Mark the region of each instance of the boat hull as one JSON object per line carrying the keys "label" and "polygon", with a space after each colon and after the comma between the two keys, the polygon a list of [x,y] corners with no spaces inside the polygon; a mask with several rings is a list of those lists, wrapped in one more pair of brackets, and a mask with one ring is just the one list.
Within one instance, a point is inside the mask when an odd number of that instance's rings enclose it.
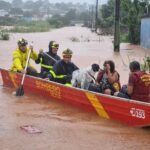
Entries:
{"label": "boat hull", "polygon": [[[132,126],[144,127],[145,126],[150,126],[150,104],[138,101],[133,100],[129,100],[112,96],[105,95],[75,88],[66,86],[53,82],[34,77],[28,76],[25,77],[24,85],[24,89],[25,93],[30,93],[34,94],[51,99],[70,104],[78,108],[84,109],[85,110],[89,112],[92,112],[103,118],[116,120],[122,123]],[[17,89],[21,82],[22,76],[23,75],[18,73],[7,71],[9,70],[1,69],[0,70],[3,82],[3,85],[8,87],[15,88]]]}

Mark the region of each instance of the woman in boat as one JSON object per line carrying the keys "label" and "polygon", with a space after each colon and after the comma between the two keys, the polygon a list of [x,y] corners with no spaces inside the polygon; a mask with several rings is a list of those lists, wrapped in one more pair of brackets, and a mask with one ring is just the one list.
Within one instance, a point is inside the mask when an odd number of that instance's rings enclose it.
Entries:
{"label": "woman in boat", "polygon": [[63,59],[55,63],[53,70],[50,70],[50,72],[49,79],[54,81],[57,82],[68,85],[69,86],[71,86],[71,80],[73,71],[78,70],[76,69],[80,69],[72,62],[71,61],[71,60],[73,52],[69,49],[68,48],[64,50],[62,54],[63,55]]}
{"label": "woman in boat", "polygon": [[59,60],[60,60],[60,58],[57,54],[59,46],[59,44],[54,41],[50,41],[49,46],[49,51],[44,53],[43,50],[40,50],[38,57],[39,58],[35,61],[38,65],[40,62],[41,68],[40,75],[38,75],[42,78],[45,78],[49,72],[49,71],[53,69],[54,64]]}
{"label": "woman in boat", "polygon": [[[30,47],[27,47],[28,43],[23,37],[22,39],[18,40],[18,48],[16,48],[16,49],[13,53],[13,63],[11,67],[11,69],[12,71],[24,73],[26,71],[24,71],[26,64],[26,63],[30,49],[31,49],[30,59],[31,57],[31,59],[36,60],[38,58],[38,54],[33,50],[33,46],[31,44]],[[28,76],[29,75],[37,76],[37,72],[35,68],[28,63],[27,72]]]}
{"label": "woman in boat", "polygon": [[117,92],[113,95],[119,96],[117,97],[130,98],[136,100],[142,101],[145,102],[150,102],[150,74],[148,74],[144,71],[142,71],[140,70],[140,66],[139,62],[135,61],[132,61],[129,66],[130,71],[129,78],[127,86],[124,86],[123,90],[121,92]]}
{"label": "woman in boat", "polygon": [[94,77],[96,73],[97,72],[98,72],[100,68],[98,64],[92,64],[92,65],[84,69],[80,69],[73,72],[71,83],[72,83],[72,86],[77,87],[79,88],[88,90],[91,83],[94,82],[95,82],[95,77]]}
{"label": "woman in boat", "polygon": [[111,95],[115,94],[113,93],[120,90],[120,87],[119,74],[115,69],[115,65],[113,61],[112,60],[108,60],[106,61],[105,61],[103,65],[104,67],[104,69],[99,71],[98,75],[97,76],[97,80],[96,78],[98,85],[99,83],[100,89],[100,91],[105,94]]}

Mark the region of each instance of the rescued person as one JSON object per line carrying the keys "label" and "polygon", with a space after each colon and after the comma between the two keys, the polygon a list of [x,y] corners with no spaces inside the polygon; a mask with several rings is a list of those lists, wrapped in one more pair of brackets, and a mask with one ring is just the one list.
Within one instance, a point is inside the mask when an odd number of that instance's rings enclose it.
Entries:
{"label": "rescued person", "polygon": [[127,98],[131,98],[131,99],[140,101],[145,102],[150,102],[150,74],[146,73],[145,71],[141,71],[139,62],[137,61],[132,61],[129,66],[130,72],[127,86],[123,88],[122,92],[117,92],[113,95],[120,97]]}
{"label": "rescued person", "polygon": [[114,92],[120,91],[120,87],[121,89],[119,78],[120,78],[119,74],[115,69],[115,65],[113,61],[112,60],[108,60],[106,61],[105,61],[103,65],[104,67],[104,69],[99,71],[97,77],[97,79],[96,80],[100,87],[100,91],[105,94],[112,95],[114,94]]}

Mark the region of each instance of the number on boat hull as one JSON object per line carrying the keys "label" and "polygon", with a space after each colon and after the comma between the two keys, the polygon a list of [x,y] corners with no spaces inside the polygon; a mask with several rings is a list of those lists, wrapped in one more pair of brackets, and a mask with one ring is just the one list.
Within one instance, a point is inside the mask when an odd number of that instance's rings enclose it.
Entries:
{"label": "number on boat hull", "polygon": [[138,118],[145,119],[145,111],[141,109],[133,108],[130,109],[130,114],[134,117]]}

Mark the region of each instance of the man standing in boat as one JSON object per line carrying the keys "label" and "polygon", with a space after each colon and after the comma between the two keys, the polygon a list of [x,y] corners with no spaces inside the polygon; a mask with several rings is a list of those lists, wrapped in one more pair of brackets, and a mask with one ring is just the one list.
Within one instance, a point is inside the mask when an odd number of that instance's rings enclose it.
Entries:
{"label": "man standing in boat", "polygon": [[51,69],[52,71],[53,69],[53,67],[55,63],[59,60],[60,60],[60,58],[57,54],[59,46],[59,44],[54,41],[50,41],[49,46],[49,51],[44,53],[43,50],[40,50],[40,52],[38,56],[38,59],[34,61],[38,64],[40,63],[41,67],[40,77],[43,78],[45,78]]}
{"label": "man standing in boat", "polygon": [[[33,50],[33,46],[31,44],[30,47],[27,47],[28,42],[23,38],[19,40],[18,41],[18,48],[16,48],[16,49],[13,53],[13,63],[11,69],[12,71],[24,73],[25,72],[24,68],[25,70],[25,66],[27,62],[26,63],[28,56],[30,49],[31,51],[30,58],[34,60],[36,60],[38,58],[38,54]],[[37,72],[35,68],[28,63],[27,72],[28,76],[29,75],[37,76]]]}
{"label": "man standing in boat", "polygon": [[69,49],[68,48],[64,50],[62,54],[63,55],[63,59],[57,62],[56,63],[54,66],[53,72],[51,69],[50,73],[50,77],[49,75],[50,80],[53,80],[60,83],[68,85],[68,86],[71,85],[71,80],[73,71],[77,70],[78,69],[79,69],[75,64],[71,62],[71,60],[73,52]]}
{"label": "man standing in boat", "polygon": [[136,100],[142,101],[145,102],[150,102],[150,74],[148,74],[144,71],[142,71],[140,70],[140,66],[139,62],[135,61],[131,62],[129,66],[130,70],[129,80],[128,81],[128,85],[121,91],[123,92],[115,93],[116,97],[117,96],[125,98],[130,98]]}

